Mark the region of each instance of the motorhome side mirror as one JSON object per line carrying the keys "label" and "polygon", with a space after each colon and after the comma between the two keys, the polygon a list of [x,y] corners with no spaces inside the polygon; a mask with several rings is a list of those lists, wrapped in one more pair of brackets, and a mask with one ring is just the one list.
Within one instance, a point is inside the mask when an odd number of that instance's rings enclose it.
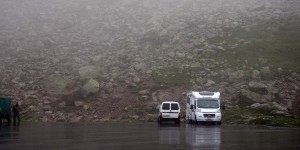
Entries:
{"label": "motorhome side mirror", "polygon": [[221,107],[222,110],[225,110],[225,104],[222,104]]}
{"label": "motorhome side mirror", "polygon": [[192,105],[191,104],[190,109],[194,109],[194,105]]}

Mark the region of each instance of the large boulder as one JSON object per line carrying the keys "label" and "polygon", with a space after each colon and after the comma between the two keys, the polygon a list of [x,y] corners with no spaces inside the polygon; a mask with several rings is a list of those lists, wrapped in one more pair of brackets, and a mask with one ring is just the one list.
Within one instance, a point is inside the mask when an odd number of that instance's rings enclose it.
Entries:
{"label": "large boulder", "polygon": [[71,79],[66,76],[60,75],[51,75],[47,77],[46,77],[44,81],[44,85],[47,92],[55,94],[62,94],[69,93],[73,91],[76,91],[77,86],[75,85],[76,83],[75,81]]}
{"label": "large boulder", "polygon": [[138,63],[133,66],[135,70],[139,71],[144,70],[145,70],[145,64],[141,63]]}
{"label": "large boulder", "polygon": [[275,102],[268,102],[266,103],[255,103],[250,106],[250,108],[265,112],[273,114],[289,114],[286,112],[288,112],[287,108]]}
{"label": "large boulder", "polygon": [[263,95],[253,92],[248,90],[242,89],[239,94],[239,101],[240,105],[249,105],[255,103],[263,103],[268,101],[263,97]]}
{"label": "large boulder", "polygon": [[296,115],[300,116],[300,92],[298,92],[298,95],[297,95],[292,103],[292,112],[295,116]]}
{"label": "large boulder", "polygon": [[268,88],[265,84],[258,82],[252,81],[250,82],[249,83],[249,90],[256,93],[264,95],[268,94]]}
{"label": "large boulder", "polygon": [[260,71],[262,77],[266,79],[268,79],[272,76],[272,72],[270,68],[271,67],[265,66],[267,67],[262,67]]}
{"label": "large boulder", "polygon": [[83,66],[85,67],[81,67],[79,70],[79,74],[81,78],[97,78],[99,74],[100,70],[98,67],[94,66]]}
{"label": "large boulder", "polygon": [[98,92],[100,88],[100,84],[95,80],[93,79],[89,79],[84,85],[82,89],[83,89],[84,93],[84,94],[88,95],[89,94],[97,93]]}
{"label": "large boulder", "polygon": [[263,104],[259,103],[255,103],[251,105],[250,108],[265,112],[269,112],[272,111],[272,107],[270,103],[261,103]]}

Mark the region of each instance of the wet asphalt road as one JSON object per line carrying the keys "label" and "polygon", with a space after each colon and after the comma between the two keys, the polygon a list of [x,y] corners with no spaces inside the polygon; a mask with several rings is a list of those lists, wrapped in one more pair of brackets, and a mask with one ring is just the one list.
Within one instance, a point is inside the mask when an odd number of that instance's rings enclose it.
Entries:
{"label": "wet asphalt road", "polygon": [[0,150],[14,150],[18,149],[27,150],[36,150],[49,149],[54,150],[75,149],[102,149],[106,150],[113,149],[133,150],[154,149],[226,149],[230,150],[235,149],[284,149],[288,150],[295,149],[300,149],[300,129],[272,127],[247,126],[233,125],[212,126],[204,125],[200,126],[184,124],[177,126],[170,124],[159,126],[155,123],[100,123],[78,124],[52,123],[54,124],[23,124],[18,127],[2,127],[0,130]]}

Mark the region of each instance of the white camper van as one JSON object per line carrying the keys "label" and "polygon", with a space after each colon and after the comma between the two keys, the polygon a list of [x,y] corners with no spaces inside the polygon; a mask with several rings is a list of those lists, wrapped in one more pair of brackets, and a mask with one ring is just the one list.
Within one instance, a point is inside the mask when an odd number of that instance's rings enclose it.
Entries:
{"label": "white camper van", "polygon": [[213,92],[203,91],[199,92],[193,91],[187,93],[186,106],[186,119],[189,123],[196,122],[194,123],[203,122],[214,122],[219,125],[221,125],[221,121],[220,98],[220,92]]}

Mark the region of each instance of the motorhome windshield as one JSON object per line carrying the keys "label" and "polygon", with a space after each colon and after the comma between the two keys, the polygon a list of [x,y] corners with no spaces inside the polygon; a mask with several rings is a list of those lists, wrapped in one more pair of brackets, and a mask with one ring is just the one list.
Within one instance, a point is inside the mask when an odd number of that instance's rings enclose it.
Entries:
{"label": "motorhome windshield", "polygon": [[197,107],[200,108],[219,108],[219,104],[218,100],[214,99],[198,99],[197,102]]}

